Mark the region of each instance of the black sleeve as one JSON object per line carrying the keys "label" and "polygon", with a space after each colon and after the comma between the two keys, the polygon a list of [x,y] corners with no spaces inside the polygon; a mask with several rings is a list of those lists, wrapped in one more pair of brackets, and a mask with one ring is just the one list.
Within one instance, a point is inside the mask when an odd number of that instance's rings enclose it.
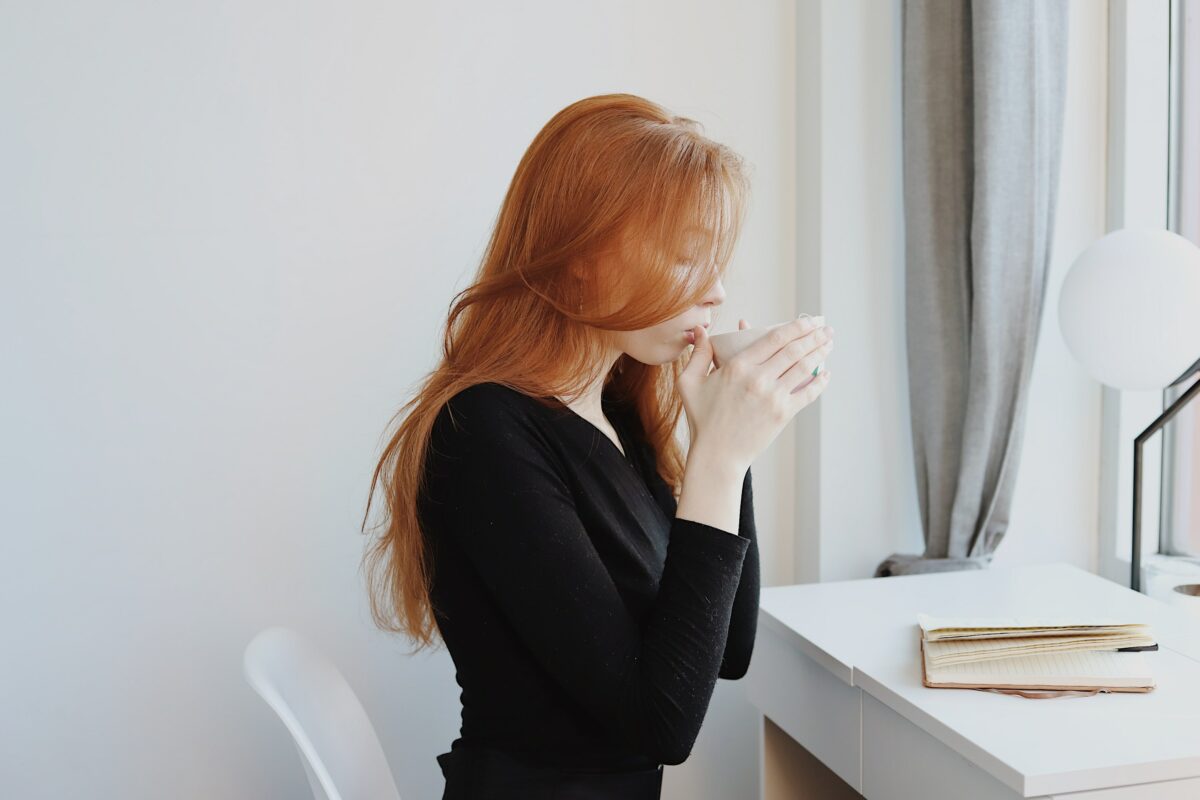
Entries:
{"label": "black sleeve", "polygon": [[430,496],[438,505],[445,533],[467,554],[499,608],[534,656],[569,694],[614,735],[663,764],[680,764],[688,757],[702,725],[720,669],[733,605],[750,539],[696,521],[674,518],[657,598],[642,623],[631,616],[577,514],[570,489],[555,466],[555,456],[520,409],[467,391],[453,397],[437,417],[430,449]]}
{"label": "black sleeve", "polygon": [[759,610],[760,584],[760,562],[753,502],[753,493],[751,472],[748,468],[744,481],[738,535],[747,539],[749,543],[732,609],[728,635],[719,677],[736,680],[744,676],[748,669],[754,646]]}

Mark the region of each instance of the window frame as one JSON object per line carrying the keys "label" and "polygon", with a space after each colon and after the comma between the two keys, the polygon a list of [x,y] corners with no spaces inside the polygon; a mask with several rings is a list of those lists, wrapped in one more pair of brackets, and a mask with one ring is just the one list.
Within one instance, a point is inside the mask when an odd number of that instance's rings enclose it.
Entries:
{"label": "window frame", "polygon": [[[1130,227],[1169,228],[1170,218],[1171,112],[1172,0],[1110,0],[1108,11],[1108,118],[1106,231]],[[1104,386],[1102,392],[1098,565],[1100,575],[1128,587],[1131,569],[1133,441],[1163,411],[1163,391],[1127,391]],[[1149,572],[1164,559],[1179,560],[1159,554],[1161,503],[1143,502],[1141,588],[1149,593]],[[1143,498],[1162,498],[1162,471],[1149,468],[1143,471]],[[1156,436],[1143,449],[1144,465],[1163,464],[1163,436]]]}

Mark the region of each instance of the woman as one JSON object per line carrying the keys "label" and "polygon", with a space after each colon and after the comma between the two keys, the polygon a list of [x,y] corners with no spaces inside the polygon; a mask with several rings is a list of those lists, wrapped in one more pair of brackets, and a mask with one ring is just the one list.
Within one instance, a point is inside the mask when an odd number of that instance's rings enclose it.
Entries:
{"label": "woman", "polygon": [[[663,764],[682,764],[692,749],[718,678],[738,679],[748,668],[754,641],[760,578],[749,466],[798,411],[815,400],[829,382],[828,371],[793,394],[831,350],[831,332],[804,318],[775,330],[714,371],[707,327],[724,294],[721,282],[740,228],[748,185],[740,156],[701,135],[699,125],[631,94],[588,97],[561,110],[540,131],[516,168],[475,282],[457,295],[447,321],[442,360],[410,402],[372,477],[384,485],[387,517],[365,558],[376,624],[429,646],[437,629],[455,662],[462,703],[461,734],[438,759],[446,779],[445,798],[659,798]],[[690,442],[685,454],[674,435],[682,411],[686,416]]]}

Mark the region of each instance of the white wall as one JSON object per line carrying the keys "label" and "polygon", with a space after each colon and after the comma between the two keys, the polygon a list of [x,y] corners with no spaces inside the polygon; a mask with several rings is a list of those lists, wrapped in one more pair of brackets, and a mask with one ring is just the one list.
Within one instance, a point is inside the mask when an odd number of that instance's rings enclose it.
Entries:
{"label": "white wall", "polygon": [[[870,577],[879,561],[894,551],[921,553],[923,547],[913,471],[904,320],[904,278],[899,61],[900,4],[853,0],[802,4],[797,24],[800,70],[797,187],[802,212],[797,217],[801,298],[822,311],[836,330],[836,348],[829,363],[834,378],[811,415],[798,419],[796,526],[793,572],[796,582]],[[1056,297],[1074,255],[1104,233],[1105,177],[1106,6],[1084,0],[1071,0],[1063,158],[1048,292],[1036,356],[1022,455],[1009,530],[995,557],[995,565],[1062,560],[1095,571],[1099,458],[1100,392],[1067,351],[1058,329]]]}
{"label": "white wall", "polygon": [[[126,2],[9,4],[0,28],[0,203],[5,445],[0,588],[6,642],[0,684],[0,794],[25,798],[301,798],[306,790],[299,762],[281,726],[241,680],[241,648],[264,625],[283,622],[308,632],[338,660],[376,723],[405,798],[440,797],[441,775],[434,759],[458,733],[458,694],[445,651],[408,658],[405,642],[372,630],[357,571],[366,488],[384,424],[435,359],[450,297],[469,280],[516,162],[538,129],[562,106],[590,94],[630,90],[700,120],[754,164],[754,199],[718,329],[733,328],[739,315],[763,324],[792,315],[795,99],[792,3],[696,2],[474,3],[468,11],[447,4]],[[692,760],[667,772],[665,797],[749,797],[757,785],[755,720],[738,683],[721,682]],[[790,545],[792,449],[783,440],[756,465],[757,510],[769,583]]]}
{"label": "white wall", "polygon": [[1107,64],[1108,25],[1106,4],[1071,0],[1064,138],[1055,229],[1044,310],[1030,390],[1023,449],[1008,532],[996,553],[994,566],[1064,561],[1096,573],[1098,569],[1101,389],[1069,352],[1059,328],[1058,304],[1061,285],[1075,257],[1106,232]]}
{"label": "white wall", "polygon": [[[404,642],[371,629],[358,576],[360,514],[384,423],[435,359],[449,298],[469,280],[515,163],[539,127],[564,104],[594,93],[631,90],[696,118],[753,162],[754,197],[717,330],[820,310],[838,330],[831,389],[754,465],[765,584],[864,577],[893,549],[920,550],[904,368],[897,2],[814,3],[634,2],[478,4],[468,13],[436,6],[353,2],[334,4],[109,3],[103,9],[48,2],[10,8],[0,29],[0,248],[5,390],[0,397],[9,436],[3,471],[0,608],[8,639],[0,685],[0,781],[12,797],[303,797],[302,771],[282,728],[240,678],[240,648],[262,626],[281,622],[306,630],[337,658],[373,716],[405,797],[439,797],[442,779],[433,758],[457,735],[458,694],[445,651],[409,658]],[[996,563],[1059,560],[1094,567],[1099,391],[1066,354],[1054,317],[1058,286],[1074,252],[1103,231],[1104,7],[1072,0],[1067,129],[1054,256],[1013,517]],[[664,797],[745,798],[757,790],[756,719],[738,683],[721,682],[692,760],[667,772]]]}
{"label": "white wall", "polygon": [[920,536],[913,475],[905,368],[900,89],[900,3],[865,0],[828,0],[803,6],[796,30],[803,44],[797,57],[810,65],[801,78],[800,143],[797,160],[797,187],[805,212],[797,217],[797,235],[802,244],[798,264],[802,299],[821,310],[835,330],[835,348],[829,360],[832,381],[818,403],[798,421],[796,536],[793,570],[795,582],[867,577],[906,532]]}

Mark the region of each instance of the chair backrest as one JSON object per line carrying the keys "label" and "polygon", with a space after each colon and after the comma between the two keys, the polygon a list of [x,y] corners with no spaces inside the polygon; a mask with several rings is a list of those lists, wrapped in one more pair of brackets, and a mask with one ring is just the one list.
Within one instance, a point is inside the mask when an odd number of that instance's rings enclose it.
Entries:
{"label": "chair backrest", "polygon": [[271,627],[260,632],[246,647],[243,663],[246,679],[285,724],[301,756],[316,800],[401,800],[378,737],[360,701],[339,670],[318,648],[294,630],[282,627]]}

